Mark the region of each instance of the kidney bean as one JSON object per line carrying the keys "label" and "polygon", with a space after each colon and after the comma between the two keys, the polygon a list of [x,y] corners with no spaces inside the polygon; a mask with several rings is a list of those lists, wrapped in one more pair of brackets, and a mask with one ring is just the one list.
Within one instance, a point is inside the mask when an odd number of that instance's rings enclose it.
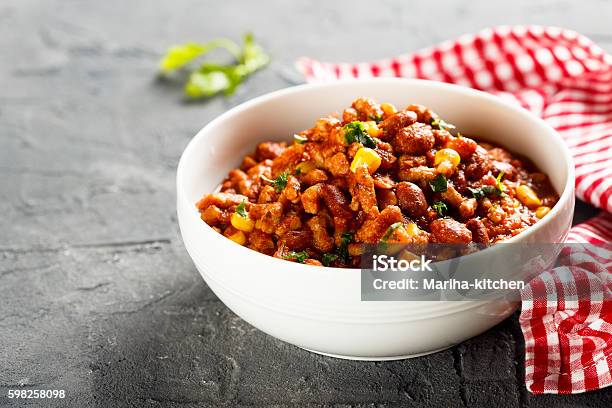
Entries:
{"label": "kidney bean", "polygon": [[399,153],[404,153],[416,155],[425,153],[434,146],[435,140],[430,126],[424,124],[419,122],[403,128],[398,131],[395,138],[394,143],[395,150]]}
{"label": "kidney bean", "polygon": [[471,219],[466,222],[466,226],[472,233],[472,240],[477,243],[488,244],[489,242],[489,238],[487,230],[483,222],[479,219]]}
{"label": "kidney bean", "polygon": [[391,138],[394,137],[399,130],[416,122],[417,121],[417,117],[416,113],[408,111],[402,111],[397,113],[382,121],[379,125],[385,132],[385,137]]}
{"label": "kidney bean", "polygon": [[404,181],[397,184],[396,196],[398,200],[398,204],[401,209],[406,211],[414,218],[423,215],[427,211],[428,205],[426,198],[420,187],[413,183]]}
{"label": "kidney bean", "polygon": [[464,244],[471,242],[472,238],[472,233],[465,225],[451,218],[445,218],[441,219],[437,219],[430,223],[430,229],[436,241],[441,243]]}

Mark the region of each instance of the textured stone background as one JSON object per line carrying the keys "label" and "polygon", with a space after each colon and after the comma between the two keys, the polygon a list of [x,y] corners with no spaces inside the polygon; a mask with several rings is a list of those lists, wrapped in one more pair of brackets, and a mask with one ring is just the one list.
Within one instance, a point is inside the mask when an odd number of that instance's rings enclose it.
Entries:
{"label": "textured stone background", "polygon": [[[612,406],[612,390],[567,397],[528,395],[522,384],[522,338],[515,316],[490,331],[448,351],[413,360],[383,363],[348,362],[314,355],[268,337],[235,317],[206,287],[183,248],[175,223],[174,177],[178,156],[188,141],[208,120],[246,99],[299,82],[291,63],[299,55],[355,61],[408,51],[487,26],[505,23],[538,23],[565,26],[584,33],[612,51],[611,1],[552,1],[474,2],[428,1],[413,6],[403,1],[366,2],[256,1],[149,1],[5,0],[0,3],[0,339],[0,406],[148,406],[152,407],[336,405],[345,406],[459,406],[490,407]],[[178,90],[154,81],[158,57],[171,43],[225,36],[237,37],[251,29],[274,57],[272,65],[248,81],[234,96],[195,104],[183,103]],[[32,389],[65,389],[69,397],[62,401],[17,403],[4,398],[8,389],[21,387]],[[577,217],[587,217],[595,211],[582,204]]]}

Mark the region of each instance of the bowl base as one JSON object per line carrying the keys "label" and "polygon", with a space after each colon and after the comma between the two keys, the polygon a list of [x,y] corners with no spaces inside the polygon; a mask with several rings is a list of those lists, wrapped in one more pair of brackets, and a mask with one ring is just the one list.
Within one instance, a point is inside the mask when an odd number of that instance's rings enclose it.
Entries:
{"label": "bowl base", "polygon": [[447,349],[453,347],[453,345],[449,345],[438,349],[426,352],[413,354],[404,355],[396,356],[372,357],[368,356],[358,356],[346,355],[332,354],[315,350],[299,347],[307,351],[317,354],[340,359],[359,361],[386,361],[401,360],[420,357],[423,356],[436,353]]}

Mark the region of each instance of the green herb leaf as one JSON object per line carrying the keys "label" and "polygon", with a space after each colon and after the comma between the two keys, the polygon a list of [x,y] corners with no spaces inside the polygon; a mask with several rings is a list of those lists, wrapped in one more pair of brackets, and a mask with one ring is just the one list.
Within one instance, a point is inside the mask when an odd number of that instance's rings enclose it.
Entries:
{"label": "green herb leaf", "polygon": [[346,142],[349,144],[356,142],[360,143],[366,147],[371,148],[376,148],[376,142],[367,132],[362,122],[354,121],[344,126],[344,133]]}
{"label": "green herb leaf", "polygon": [[290,175],[286,172],[283,172],[275,179],[273,183],[275,191],[280,194],[286,186],[288,181],[288,176]]}
{"label": "green herb leaf", "polygon": [[245,207],[245,202],[242,202],[236,207],[235,212],[240,216],[244,218],[248,218],[248,214]]}
{"label": "green herb leaf", "polygon": [[220,71],[207,72],[207,73],[197,71],[190,74],[188,81],[185,86],[184,91],[187,96],[194,99],[210,97],[220,92],[227,91],[235,87],[238,83],[234,82],[227,73]]}
{"label": "green herb leaf", "polygon": [[223,91],[226,95],[232,94],[245,77],[269,63],[269,56],[254,42],[252,34],[245,34],[242,48],[232,41],[224,38],[215,40],[202,44],[193,42],[178,46],[171,47],[160,63],[160,69],[163,75],[179,69],[185,68],[191,63],[213,50],[219,48],[227,49],[236,61],[230,64],[223,64],[211,62],[204,62],[194,71],[190,73],[184,88],[185,94],[191,98],[196,99],[210,97]]}
{"label": "green herb leaf", "polygon": [[445,203],[441,201],[437,201],[432,204],[432,208],[437,212],[440,217],[444,217],[448,212],[448,207]]}
{"label": "green herb leaf", "polygon": [[439,193],[446,192],[448,187],[448,182],[446,178],[443,174],[438,174],[435,179],[429,182],[430,188],[431,188],[433,192]]}
{"label": "green herb leaf", "polygon": [[496,186],[486,185],[482,186],[478,188],[468,188],[473,197],[479,200],[483,199],[486,196],[501,196],[505,195],[504,191],[504,187],[501,181],[503,177],[504,173],[503,171],[499,173],[496,179]]}
{"label": "green herb leaf", "polygon": [[394,232],[396,230],[400,227],[401,227],[403,223],[401,222],[398,222],[394,223],[390,226],[388,228],[381,240],[381,242],[386,242],[391,236]]}
{"label": "green herb leaf", "polygon": [[324,266],[328,266],[334,261],[337,259],[338,259],[338,255],[331,253],[324,253],[322,257],[322,262]]}
{"label": "green herb leaf", "polygon": [[303,144],[307,142],[308,140],[305,136],[297,135],[299,134],[294,134],[294,141],[299,144]]}
{"label": "green herb leaf", "polygon": [[457,128],[452,124],[448,123],[443,120],[439,118],[431,121],[430,125],[434,128],[441,130],[449,130]]}
{"label": "green herb leaf", "polygon": [[286,186],[287,185],[289,173],[287,172],[283,172],[275,179],[274,180],[270,179],[263,175],[260,176],[262,180],[272,184],[274,187],[276,193],[281,193]]}
{"label": "green herb leaf", "polygon": [[353,234],[349,232],[348,232],[341,234],[341,243],[337,250],[337,253],[340,258],[346,263],[349,259],[348,246],[353,240]]}
{"label": "green herb leaf", "polygon": [[242,51],[236,43],[228,39],[223,38],[204,43],[189,42],[185,44],[170,47],[164,57],[160,62],[160,69],[164,74],[184,67],[193,61],[215,49],[222,48],[228,51],[236,58],[241,57]]}
{"label": "green herb leaf", "polygon": [[378,114],[374,115],[375,114],[371,114],[370,113],[369,118],[377,123],[377,124],[381,122],[382,120],[382,115]]}
{"label": "green herb leaf", "polygon": [[504,187],[502,183],[501,182],[503,178],[504,174],[504,171],[501,171],[496,178],[497,191],[498,190],[500,194],[500,195],[504,193]]}
{"label": "green herb leaf", "polygon": [[243,75],[248,75],[268,64],[270,60],[269,56],[264,51],[260,46],[255,43],[252,33],[246,33],[243,38],[243,51],[240,59],[243,71]]}
{"label": "green herb leaf", "polygon": [[469,188],[468,186],[468,189],[471,193],[473,197],[479,200],[487,196],[499,196],[502,194],[497,188],[490,185],[484,185],[484,186],[477,188]]}
{"label": "green herb leaf", "polygon": [[289,259],[294,260],[299,263],[304,263],[306,259],[310,258],[308,252],[304,251],[299,252],[291,251],[283,257],[286,259]]}

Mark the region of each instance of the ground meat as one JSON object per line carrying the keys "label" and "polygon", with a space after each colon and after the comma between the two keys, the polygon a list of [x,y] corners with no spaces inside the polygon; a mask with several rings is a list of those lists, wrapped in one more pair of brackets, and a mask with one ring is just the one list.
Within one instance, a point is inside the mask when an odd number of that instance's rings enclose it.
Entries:
{"label": "ground meat", "polygon": [[302,195],[301,198],[302,205],[305,212],[311,214],[317,214],[320,209],[320,200],[322,189],[324,184],[320,183],[306,189]]}
{"label": "ground meat", "polygon": [[347,158],[345,154],[341,152],[338,152],[329,159],[326,163],[326,168],[332,175],[337,177],[344,176],[348,174],[349,168],[349,163]]}
{"label": "ground meat", "polygon": [[[333,266],[357,267],[364,250],[363,244],[404,243],[492,244],[517,235],[539,221],[536,212],[539,207],[553,207],[559,198],[547,179],[528,159],[514,154],[502,147],[479,142],[452,129],[446,131],[441,119],[432,110],[420,105],[411,105],[399,111],[388,103],[383,107],[371,98],[359,98],[338,117],[325,116],[316,121],[313,127],[298,133],[302,137],[290,144],[286,142],[263,142],[221,181],[218,192],[205,195],[196,205],[202,220],[222,235],[256,251],[279,258],[312,265],[321,265],[323,260],[333,258]],[[521,187],[522,194],[516,194],[520,185],[529,187],[539,200],[534,204]],[[538,214],[546,214],[548,208],[543,208]],[[347,141],[348,130],[354,139]],[[451,149],[447,151],[438,156],[440,149]]]}
{"label": "ground meat", "polygon": [[377,120],[382,117],[383,113],[382,108],[381,110],[380,105],[370,98],[357,98],[352,104],[352,109],[353,107],[358,114],[359,120],[366,121]]}
{"label": "ground meat", "polygon": [[424,166],[417,166],[419,167],[407,168],[400,168],[400,171],[398,173],[398,178],[401,180],[413,182],[418,184],[422,187],[426,186],[427,183],[432,180],[437,176],[435,169]]}
{"label": "ground meat", "polygon": [[447,141],[446,147],[450,148],[458,152],[460,156],[463,160],[468,159],[476,150],[478,146],[476,142],[470,138],[464,137],[457,137],[451,139]]}
{"label": "ground meat", "polygon": [[315,184],[324,182],[328,180],[328,177],[325,171],[320,169],[315,169],[302,176],[302,180],[304,184],[310,186]]}
{"label": "ground meat", "polygon": [[262,161],[266,159],[274,159],[282,154],[286,147],[286,142],[264,142],[257,145],[255,153],[255,160],[258,162]]}
{"label": "ground meat", "polygon": [[338,187],[331,185],[327,184],[322,186],[321,193],[323,200],[330,211],[334,216],[342,218],[352,218],[352,213],[349,208],[349,202],[341,191]]}
{"label": "ground meat", "polygon": [[340,125],[340,121],[336,118],[330,116],[324,117],[318,120],[310,135],[309,140],[316,142],[323,142],[327,140],[334,129]]}
{"label": "ground meat", "polygon": [[308,226],[312,232],[313,237],[312,242],[313,246],[318,250],[324,253],[330,251],[333,247],[335,243],[333,238],[328,234],[327,229],[327,218],[321,215],[317,215],[310,219],[307,223]]}
{"label": "ground meat", "polygon": [[407,111],[414,112],[417,116],[417,120],[424,123],[429,124],[434,120],[438,118],[438,115],[428,108],[422,105],[416,104],[412,104],[407,106],[405,110]]}
{"label": "ground meat", "polygon": [[391,225],[395,223],[403,220],[403,216],[399,207],[395,206],[388,206],[375,217],[365,221],[356,234],[356,239],[361,242],[365,242],[374,243],[379,241]]}
{"label": "ground meat", "polygon": [[380,170],[387,170],[392,169],[397,160],[396,156],[394,154],[392,145],[388,143],[383,142],[379,142],[376,147],[376,153],[381,157],[381,161]]}
{"label": "ground meat", "polygon": [[357,111],[353,108],[352,107],[345,109],[343,112],[342,118],[343,122],[348,123],[350,123],[358,120],[359,119],[359,115]]}
{"label": "ground meat", "polygon": [[367,213],[373,210],[377,211],[377,203],[374,182],[366,167],[359,167],[353,175],[352,180],[352,186],[351,190],[353,195],[359,203],[362,209]]}

